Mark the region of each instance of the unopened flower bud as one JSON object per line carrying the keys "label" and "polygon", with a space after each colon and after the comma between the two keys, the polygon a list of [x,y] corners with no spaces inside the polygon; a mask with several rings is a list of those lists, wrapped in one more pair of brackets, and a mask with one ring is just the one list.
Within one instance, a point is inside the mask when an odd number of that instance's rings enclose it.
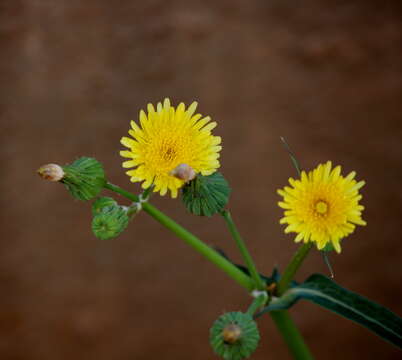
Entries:
{"label": "unopened flower bud", "polygon": [[37,172],[43,178],[47,180],[63,183],[71,194],[74,197],[80,200],[89,200],[97,196],[101,191],[106,183],[105,175],[102,164],[95,159],[86,157],[81,157],[72,163],[64,166],[60,166],[56,164],[48,164],[39,168]]}
{"label": "unopened flower bud", "polygon": [[37,171],[37,172],[43,179],[55,182],[62,180],[65,174],[61,166],[60,166],[56,164],[48,164],[41,166]]}
{"label": "unopened flower bud", "polygon": [[229,312],[219,317],[213,325],[210,331],[210,343],[216,353],[226,359],[235,360],[239,360],[247,358],[254,352],[258,345],[260,337],[257,325],[250,314],[239,312]]}
{"label": "unopened flower bud", "polygon": [[102,164],[93,158],[81,157],[72,163],[63,167],[65,175],[62,181],[70,192],[72,196],[80,200],[89,200],[97,196],[103,188],[106,182],[105,175]]}
{"label": "unopened flower bud", "polygon": [[188,165],[183,163],[184,164],[179,164],[176,168],[171,171],[170,174],[171,175],[185,182],[188,182],[192,180],[196,177],[196,174],[195,170]]}
{"label": "unopened flower bud", "polygon": [[129,219],[125,211],[121,207],[116,204],[116,205],[109,206],[105,207],[102,211],[93,218],[92,225],[92,229],[95,236],[101,240],[105,240],[110,239],[116,237],[127,227]]}
{"label": "unopened flower bud", "polygon": [[100,213],[103,209],[109,206],[113,206],[118,204],[116,202],[113,198],[107,197],[100,197],[96,199],[92,205],[92,210],[93,216],[95,216]]}
{"label": "unopened flower bud", "polygon": [[182,200],[190,213],[200,216],[211,216],[222,211],[228,202],[231,189],[222,174],[216,172],[206,177],[200,174],[194,179],[186,184],[182,188]]}
{"label": "unopened flower bud", "polygon": [[236,324],[233,323],[229,324],[223,329],[222,334],[223,339],[225,343],[229,344],[233,344],[241,338],[242,333],[241,328]]}

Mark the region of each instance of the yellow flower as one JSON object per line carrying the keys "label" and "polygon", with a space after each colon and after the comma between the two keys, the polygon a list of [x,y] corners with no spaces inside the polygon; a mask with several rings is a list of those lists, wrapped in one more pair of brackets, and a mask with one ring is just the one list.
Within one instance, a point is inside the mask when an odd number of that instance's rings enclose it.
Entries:
{"label": "yellow flower", "polygon": [[303,170],[300,180],[288,179],[291,187],[287,186],[277,192],[282,196],[284,201],[277,203],[281,208],[285,209],[284,216],[280,221],[281,224],[288,224],[284,233],[294,232],[298,234],[295,239],[296,243],[302,240],[306,243],[310,241],[315,242],[318,249],[322,249],[328,244],[332,244],[337,253],[341,253],[340,240],[352,233],[357,225],[367,225],[362,219],[361,214],[364,207],[358,204],[362,197],[358,191],[366,182],[354,180],[356,173],[352,171],[346,178],[341,175],[341,167],[337,166],[333,170],[330,160],[325,164],[321,164],[315,169],[307,174]]}
{"label": "yellow flower", "polygon": [[203,175],[211,175],[221,166],[218,160],[219,156],[221,137],[211,135],[211,130],[216,127],[216,122],[210,122],[211,118],[209,116],[202,118],[202,114],[194,114],[198,103],[194,102],[186,109],[184,104],[180,103],[176,109],[170,105],[170,100],[166,98],[163,103],[157,103],[156,110],[152,104],[147,104],[148,115],[142,109],[139,115],[140,127],[132,120],[129,133],[133,138],[123,137],[120,142],[130,150],[121,151],[119,155],[131,159],[122,163],[124,168],[136,168],[126,172],[134,183],[143,181],[142,187],[146,188],[155,184],[153,191],[165,195],[169,189],[173,198],[177,197],[178,190],[186,181],[176,176],[175,169],[183,166]]}

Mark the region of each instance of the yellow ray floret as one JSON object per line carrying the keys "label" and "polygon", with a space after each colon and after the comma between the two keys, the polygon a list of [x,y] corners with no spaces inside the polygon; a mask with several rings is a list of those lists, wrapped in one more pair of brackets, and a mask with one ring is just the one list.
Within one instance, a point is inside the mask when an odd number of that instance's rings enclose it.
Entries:
{"label": "yellow ray floret", "polygon": [[165,195],[169,189],[173,198],[177,197],[178,190],[185,182],[174,176],[173,170],[181,164],[186,164],[197,173],[204,175],[209,175],[215,172],[220,166],[219,157],[221,137],[211,135],[211,130],[216,127],[216,122],[212,122],[209,116],[205,117],[195,113],[197,105],[194,101],[187,109],[182,102],[175,108],[170,105],[170,99],[165,99],[163,103],[157,103],[156,110],[152,104],[147,105],[148,114],[141,110],[139,116],[139,124],[131,120],[130,137],[123,137],[120,142],[130,150],[120,151],[120,155],[131,160],[123,162],[123,168],[135,168],[126,172],[133,182],[143,182],[141,187],[146,188],[154,184],[153,191]]}
{"label": "yellow ray floret", "polygon": [[341,251],[340,240],[352,233],[357,225],[366,225],[365,221],[360,217],[364,208],[359,202],[363,196],[359,194],[359,190],[366,182],[354,180],[356,173],[352,172],[344,178],[341,174],[341,166],[333,167],[330,161],[325,164],[321,164],[312,171],[307,173],[303,171],[299,180],[289,179],[290,185],[278,191],[279,195],[284,198],[278,205],[285,210],[284,216],[279,223],[288,225],[285,229],[285,233],[298,233],[294,241],[315,242],[318,249],[322,250],[329,242],[339,254]]}

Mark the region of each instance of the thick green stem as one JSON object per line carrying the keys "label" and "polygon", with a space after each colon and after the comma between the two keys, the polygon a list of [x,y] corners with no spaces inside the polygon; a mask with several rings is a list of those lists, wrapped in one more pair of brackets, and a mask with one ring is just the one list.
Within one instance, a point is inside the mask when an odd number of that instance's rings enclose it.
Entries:
{"label": "thick green stem", "polygon": [[312,360],[313,357],[293,321],[286,310],[279,311],[274,311],[270,313],[271,316],[277,327],[280,331],[291,353],[296,360]]}
{"label": "thick green stem", "polygon": [[221,212],[221,214],[225,220],[232,236],[236,242],[237,245],[241,253],[252,278],[254,280],[255,286],[258,290],[266,290],[266,285],[260,276],[257,270],[254,262],[240,234],[237,229],[229,211],[225,210]]}
{"label": "thick green stem", "polygon": [[[297,360],[304,360],[313,359],[313,358],[301,335],[286,310],[274,311],[270,313],[271,316],[293,356]],[[285,270],[279,281],[277,291],[278,296],[280,296],[287,290],[297,271],[312,247],[312,242],[301,245],[294,255],[291,261]]]}
{"label": "thick green stem", "polygon": [[[151,216],[174,233],[189,245],[204,256],[227,274],[243,287],[250,291],[254,289],[254,283],[252,279],[216,251],[202,241],[155,207],[145,201],[142,205],[142,209]],[[104,186],[106,188],[120,194],[125,197],[133,201],[137,201],[139,200],[137,196],[112,184],[108,183]]]}
{"label": "thick green stem", "polygon": [[283,294],[288,288],[290,284],[293,279],[296,272],[299,268],[312,247],[312,243],[308,242],[299,247],[288,266],[286,268],[283,274],[280,279],[277,290],[279,296]]}

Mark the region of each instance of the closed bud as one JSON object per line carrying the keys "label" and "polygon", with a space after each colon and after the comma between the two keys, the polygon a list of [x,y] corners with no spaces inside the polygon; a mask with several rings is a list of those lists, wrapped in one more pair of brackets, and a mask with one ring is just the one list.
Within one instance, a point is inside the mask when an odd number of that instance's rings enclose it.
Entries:
{"label": "closed bud", "polygon": [[182,187],[182,200],[190,213],[201,216],[211,216],[222,211],[228,202],[231,189],[222,174],[216,171],[215,173],[208,176],[204,176],[200,174]]}
{"label": "closed bud", "polygon": [[210,331],[210,343],[216,353],[221,356],[226,360],[239,360],[247,358],[254,352],[258,345],[260,337],[257,325],[250,314],[239,312],[229,312],[219,317],[213,325]]}
{"label": "closed bud", "polygon": [[196,177],[196,173],[193,168],[192,169],[189,165],[182,163],[184,164],[179,164],[176,168],[171,171],[170,174],[171,175],[187,183],[188,182],[192,180]]}
{"label": "closed bud", "polygon": [[92,206],[92,210],[93,216],[95,216],[105,209],[106,207],[111,206],[117,205],[116,201],[112,198],[108,197],[99,197],[93,202]]}
{"label": "closed bud", "polygon": [[92,229],[95,236],[101,240],[105,240],[110,239],[116,237],[127,227],[129,219],[126,213],[126,211],[116,204],[117,205],[107,206],[93,218],[92,225]]}
{"label": "closed bud", "polygon": [[65,174],[62,167],[56,164],[48,164],[41,166],[37,171],[37,172],[43,179],[55,182],[62,180]]}
{"label": "closed bud", "polygon": [[72,196],[80,200],[90,200],[97,196],[103,188],[106,182],[105,175],[102,164],[93,158],[81,157],[72,163],[63,167],[65,175],[62,181],[70,192]]}

